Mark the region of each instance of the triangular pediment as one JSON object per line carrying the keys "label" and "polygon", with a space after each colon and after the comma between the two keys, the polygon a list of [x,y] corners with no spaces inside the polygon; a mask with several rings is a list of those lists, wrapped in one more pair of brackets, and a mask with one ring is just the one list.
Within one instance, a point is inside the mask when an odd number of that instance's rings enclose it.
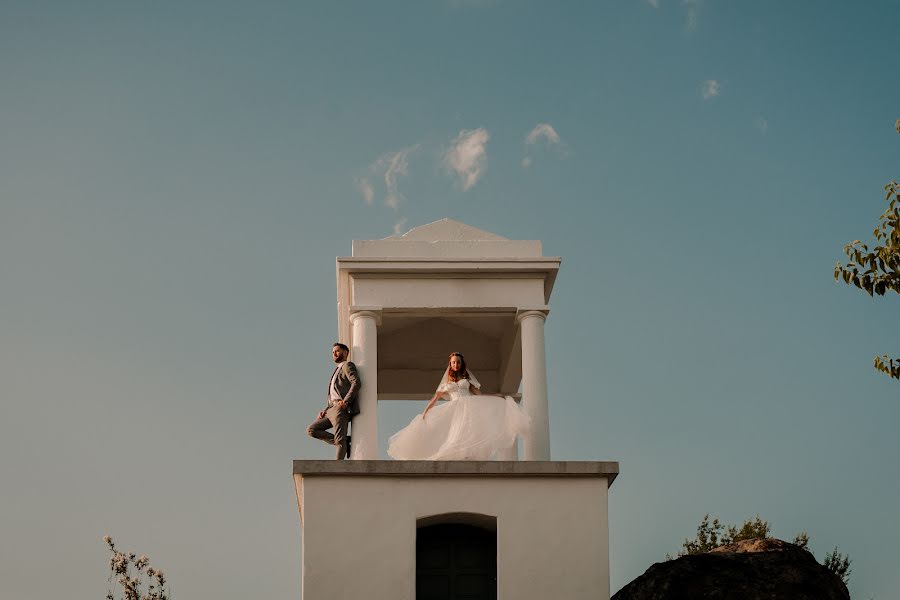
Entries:
{"label": "triangular pediment", "polygon": [[508,239],[452,219],[445,218],[428,224],[413,228],[404,234],[385,238],[391,240],[436,242],[439,241],[504,241]]}
{"label": "triangular pediment", "polygon": [[352,256],[362,258],[424,258],[447,259],[528,258],[542,256],[541,242],[532,240],[512,240],[449,218],[445,218],[428,224],[413,228],[404,234],[392,236],[378,240],[354,240],[352,244]]}

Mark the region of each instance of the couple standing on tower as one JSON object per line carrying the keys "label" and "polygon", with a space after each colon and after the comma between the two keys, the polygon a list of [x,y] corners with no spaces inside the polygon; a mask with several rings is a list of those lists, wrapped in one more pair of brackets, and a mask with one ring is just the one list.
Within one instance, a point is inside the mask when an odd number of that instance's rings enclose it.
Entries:
{"label": "couple standing on tower", "polygon": [[[439,386],[422,414],[417,416],[403,429],[391,436],[387,453],[393,458],[401,460],[490,460],[497,451],[511,447],[519,436],[523,436],[529,431],[530,419],[510,396],[483,395],[477,378],[468,370],[462,353],[454,352],[449,355],[448,364]],[[337,446],[337,460],[350,456],[351,448],[347,429],[352,417],[359,413],[358,398],[361,382],[356,366],[348,360],[349,348],[341,343],[334,343],[332,350],[333,359],[337,366],[330,380],[325,408],[308,428],[308,435]],[[435,406],[440,398],[447,398],[448,402]],[[333,433],[326,430],[333,428]]]}

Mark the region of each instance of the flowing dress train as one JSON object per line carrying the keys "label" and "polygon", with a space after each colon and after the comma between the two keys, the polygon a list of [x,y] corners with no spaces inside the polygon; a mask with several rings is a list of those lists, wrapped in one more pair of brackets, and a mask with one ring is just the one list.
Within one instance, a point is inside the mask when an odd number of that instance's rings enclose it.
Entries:
{"label": "flowing dress train", "polygon": [[[515,401],[510,396],[474,395],[470,391],[470,382],[467,378],[455,382],[449,381],[442,384],[437,390],[449,393],[450,400],[433,406],[426,418],[419,414],[405,427],[392,436],[389,441],[388,453],[392,458],[400,460],[491,460],[497,451],[511,447],[517,438],[526,435],[530,426],[530,419]],[[480,388],[476,381],[471,384]]]}

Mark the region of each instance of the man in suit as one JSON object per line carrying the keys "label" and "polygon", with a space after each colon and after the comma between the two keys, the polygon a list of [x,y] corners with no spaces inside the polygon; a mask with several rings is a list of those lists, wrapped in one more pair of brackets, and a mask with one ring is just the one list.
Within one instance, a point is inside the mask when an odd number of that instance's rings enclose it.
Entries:
{"label": "man in suit", "polygon": [[[309,436],[322,440],[337,447],[336,459],[341,460],[350,455],[350,441],[347,431],[351,418],[360,412],[358,406],[358,394],[361,384],[357,369],[353,362],[348,360],[349,348],[338,341],[333,345],[332,354],[336,366],[329,383],[325,409],[319,412],[317,418],[308,428],[307,432]],[[326,431],[333,427],[334,433]]]}

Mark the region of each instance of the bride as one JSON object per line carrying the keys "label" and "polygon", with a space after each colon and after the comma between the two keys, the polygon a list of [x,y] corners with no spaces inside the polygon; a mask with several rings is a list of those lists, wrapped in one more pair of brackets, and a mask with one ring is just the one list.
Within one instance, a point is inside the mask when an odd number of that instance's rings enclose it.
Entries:
{"label": "bride", "polygon": [[[415,417],[408,426],[391,436],[387,452],[392,458],[400,460],[490,460],[497,450],[509,448],[514,444],[517,436],[523,436],[529,431],[530,419],[511,397],[482,395],[479,382],[467,368],[462,354],[454,352],[449,357],[449,363],[439,387],[422,414]],[[449,402],[434,406],[441,397],[449,397]]]}

